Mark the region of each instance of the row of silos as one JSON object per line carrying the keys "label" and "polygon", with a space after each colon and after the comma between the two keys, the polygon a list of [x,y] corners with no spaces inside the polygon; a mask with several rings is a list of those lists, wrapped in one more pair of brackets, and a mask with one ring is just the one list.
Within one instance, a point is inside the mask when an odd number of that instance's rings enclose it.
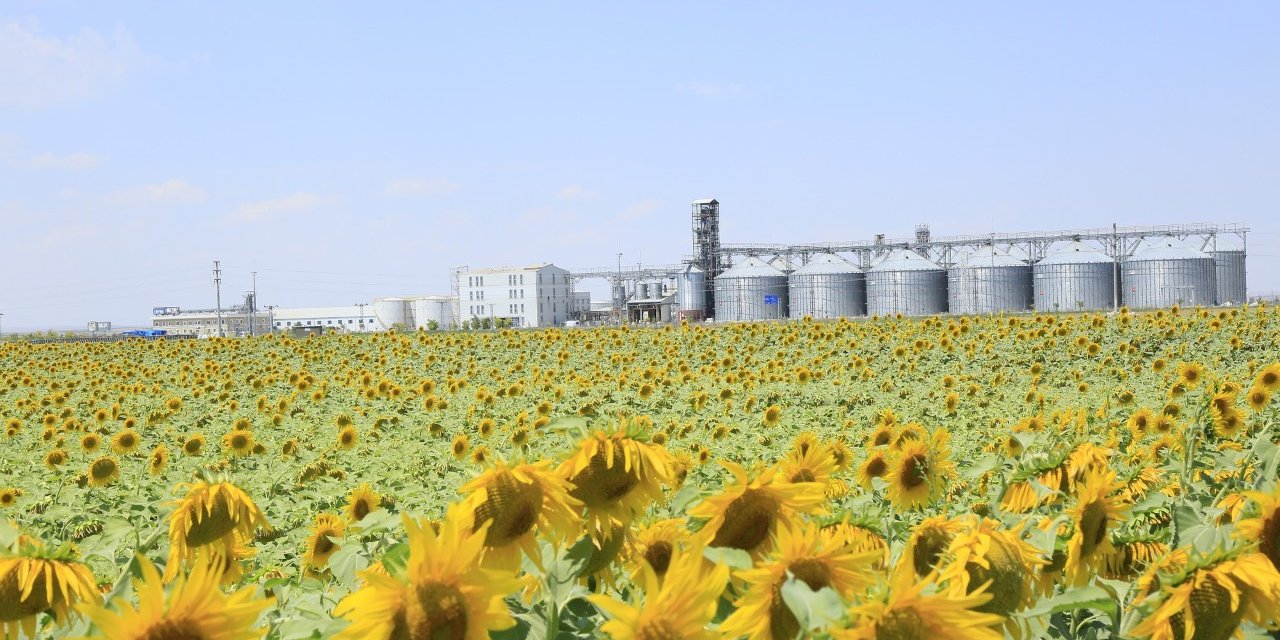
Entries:
{"label": "row of silos", "polygon": [[408,296],[406,297],[387,297],[374,299],[373,306],[374,317],[381,326],[388,329],[397,328],[408,330],[421,329],[429,329],[433,321],[436,327],[443,329],[452,327],[455,323],[454,308],[455,299],[450,296]]}
{"label": "row of silos", "polygon": [[[1118,301],[1133,308],[1156,308],[1174,305],[1206,305],[1244,302],[1244,250],[1221,240],[1204,252],[1171,238],[1146,240],[1118,265],[1110,257],[1077,241],[1061,246],[1033,264],[984,246],[947,269],[911,250],[895,250],[866,272],[836,255],[817,255],[802,267],[787,274],[776,265],[753,257],[715,277],[717,320],[742,321],[804,317],[827,318],[866,315],[984,314],[1005,311],[1075,311],[1109,309]],[[677,280],[680,309],[704,310],[697,293],[705,286],[705,274],[691,264]]]}

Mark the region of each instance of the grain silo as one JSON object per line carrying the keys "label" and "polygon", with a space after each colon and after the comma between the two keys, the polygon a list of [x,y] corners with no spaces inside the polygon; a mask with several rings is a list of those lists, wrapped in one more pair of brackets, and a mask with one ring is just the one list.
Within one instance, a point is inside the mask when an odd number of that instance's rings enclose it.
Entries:
{"label": "grain silo", "polygon": [[993,246],[984,246],[965,257],[947,272],[947,284],[949,312],[955,314],[981,314],[1005,311],[1025,311],[1032,306],[1032,278],[1031,267],[1020,259],[995,251]]}
{"label": "grain silo", "polygon": [[1214,237],[1207,249],[1215,264],[1216,292],[1216,304],[1241,304],[1247,301],[1246,278],[1246,253],[1242,242],[1237,238],[1219,235]]}
{"label": "grain silo", "polygon": [[714,281],[715,291],[716,320],[725,322],[781,319],[786,317],[787,297],[787,277],[781,271],[757,257],[750,257],[716,277]]}
{"label": "grain silo", "polygon": [[947,312],[947,279],[946,270],[914,251],[902,249],[893,252],[866,272],[866,284],[868,313],[875,315],[927,315]]}
{"label": "grain silo", "polygon": [[862,270],[840,257],[832,254],[820,254],[815,256],[804,266],[791,273],[788,277],[789,297],[788,302],[790,318],[809,316],[820,319],[866,315],[866,276]]}
{"label": "grain silo", "polygon": [[1147,242],[1122,263],[1123,303],[1131,308],[1159,308],[1174,305],[1213,305],[1216,301],[1216,278],[1213,258],[1172,237],[1166,237]]}
{"label": "grain silo", "polygon": [[1119,277],[1114,260],[1105,254],[1092,248],[1077,240],[1050,253],[1032,266],[1033,278],[1034,306],[1036,311],[1063,312],[1109,309],[1115,306],[1115,279]]}
{"label": "grain silo", "polygon": [[455,299],[449,296],[421,296],[408,301],[412,325],[413,329],[430,330],[433,323],[437,329],[449,329],[455,325],[454,308]]}
{"label": "grain silo", "polygon": [[677,300],[677,312],[682,318],[699,319],[705,317],[706,309],[705,303],[706,279],[704,271],[694,264],[688,263],[685,268],[676,278]]}

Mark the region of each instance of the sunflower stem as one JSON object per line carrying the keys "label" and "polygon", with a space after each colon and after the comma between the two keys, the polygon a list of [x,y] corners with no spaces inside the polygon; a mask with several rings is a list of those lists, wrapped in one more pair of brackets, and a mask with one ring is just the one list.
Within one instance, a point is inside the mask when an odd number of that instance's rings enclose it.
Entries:
{"label": "sunflower stem", "polygon": [[110,602],[121,595],[131,573],[137,557],[150,549],[166,531],[166,527],[161,524],[148,538],[139,542],[132,557],[115,580],[111,590],[105,597],[104,602]]}

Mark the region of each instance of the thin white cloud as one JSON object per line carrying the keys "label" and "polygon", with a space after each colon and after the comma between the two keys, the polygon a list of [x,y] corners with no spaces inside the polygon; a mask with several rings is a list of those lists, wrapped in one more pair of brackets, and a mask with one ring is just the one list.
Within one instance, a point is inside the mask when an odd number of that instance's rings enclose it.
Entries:
{"label": "thin white cloud", "polygon": [[170,179],[161,183],[113,192],[104,198],[110,204],[134,205],[151,204],[197,204],[206,201],[209,195],[202,189],[191,184],[183,179]]}
{"label": "thin white cloud", "polygon": [[630,206],[621,212],[617,217],[619,221],[634,221],[644,219],[650,217],[663,207],[661,202],[653,199],[646,199]]}
{"label": "thin white cloud", "polygon": [[75,34],[63,37],[43,35],[36,24],[7,20],[0,23],[0,108],[10,107],[36,109],[85,100],[117,86],[130,70],[138,66],[143,60],[139,48],[128,33],[119,28],[107,37],[88,27]]}
{"label": "thin white cloud", "polygon": [[391,182],[385,190],[385,195],[396,196],[425,196],[438,195],[457,191],[461,186],[444,178],[430,178],[414,177]]}
{"label": "thin white cloud", "polygon": [[582,200],[587,199],[595,195],[593,192],[588,191],[580,185],[570,185],[561,189],[556,196],[563,200]]}
{"label": "thin white cloud", "polygon": [[288,196],[244,204],[229,215],[231,219],[243,221],[258,221],[283,215],[302,213],[312,210],[323,202],[324,198],[316,194],[300,192]]}
{"label": "thin white cloud", "polygon": [[78,152],[65,155],[59,155],[51,153],[44,153],[16,163],[20,167],[35,169],[49,169],[82,170],[95,168],[101,164],[101,159],[93,154]]}

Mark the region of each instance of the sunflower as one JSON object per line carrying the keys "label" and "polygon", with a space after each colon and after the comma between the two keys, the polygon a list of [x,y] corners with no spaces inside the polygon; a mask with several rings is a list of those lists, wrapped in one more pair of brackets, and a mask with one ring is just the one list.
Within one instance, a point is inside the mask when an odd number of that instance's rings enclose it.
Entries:
{"label": "sunflower", "polygon": [[831,531],[821,530],[813,524],[789,525],[784,523],[778,527],[773,551],[768,558],[751,569],[740,572],[737,577],[746,583],[746,591],[735,603],[736,608],[720,626],[721,633],[731,637],[747,637],[751,640],[789,640],[796,637],[801,630],[800,623],[782,598],[781,587],[791,578],[802,581],[815,592],[828,587],[847,600],[859,595],[874,583],[873,566],[880,555],[875,551],[857,551],[847,545]]}
{"label": "sunflower", "polygon": [[1102,568],[1107,558],[1116,552],[1109,535],[1116,522],[1126,519],[1130,506],[1124,503],[1114,494],[1124,486],[1115,481],[1116,475],[1114,471],[1093,469],[1078,483],[1074,504],[1063,512],[1071,518],[1074,531],[1068,542],[1065,575],[1073,586],[1081,585]]}
{"label": "sunflower", "polygon": [[202,480],[195,483],[180,483],[177,488],[185,490],[185,497],[173,503],[174,509],[170,516],[169,529],[170,553],[165,576],[175,576],[181,563],[193,558],[198,548],[208,545],[214,545],[227,555],[235,550],[237,534],[246,538],[253,536],[255,529],[259,527],[270,530],[270,526],[262,513],[250,497],[235,485],[225,481],[213,482]]}
{"label": "sunflower", "polygon": [[229,450],[230,454],[238,457],[250,455],[253,451],[254,447],[254,437],[252,432],[248,430],[233,430],[223,435],[223,443],[224,449]]}
{"label": "sunflower", "polygon": [[1273,393],[1280,389],[1280,363],[1275,363],[1266,367],[1261,371],[1257,375],[1254,382],[1255,387],[1261,388]]}
{"label": "sunflower", "polygon": [[116,460],[109,456],[101,456],[92,462],[87,473],[89,485],[95,487],[104,487],[112,483],[120,474],[119,466]]}
{"label": "sunflower", "polygon": [[781,423],[782,415],[782,411],[781,407],[775,404],[766,408],[763,414],[763,424],[768,427],[774,427]]}
{"label": "sunflower", "polygon": [[88,452],[92,452],[98,449],[101,444],[101,437],[95,433],[87,433],[81,437],[80,443],[83,451]]}
{"label": "sunflower", "polygon": [[733,474],[735,482],[716,495],[707,498],[687,512],[692,518],[707,520],[699,533],[701,541],[708,546],[733,548],[748,551],[755,558],[764,557],[770,550],[780,521],[792,521],[801,513],[817,513],[826,497],[821,484],[808,482],[793,483],[776,478],[776,469],[768,469],[753,480],[749,480],[746,470],[734,463],[722,459],[721,464]]}
{"label": "sunflower", "polygon": [[199,455],[205,444],[205,437],[201,434],[197,433],[189,436],[184,440],[182,447],[184,455],[193,456]]}
{"label": "sunflower", "polygon": [[451,445],[451,451],[454,458],[460,460],[465,457],[469,447],[468,437],[464,434],[455,435]]}
{"label": "sunflower", "polygon": [[340,430],[336,438],[336,443],[339,449],[349,450],[355,447],[358,442],[358,434],[354,426],[347,426]]}
{"label": "sunflower", "polygon": [[1266,557],[1258,553],[1219,552],[1207,558],[1193,558],[1183,555],[1186,567],[1157,567],[1145,581],[1149,589],[1158,588],[1152,592],[1144,591],[1137,603],[1150,611],[1129,633],[1135,637],[1149,637],[1155,640],[1185,640],[1225,639],[1234,635],[1241,622],[1246,620],[1266,628],[1280,618],[1280,574]]}
{"label": "sunflower", "polygon": [[1258,512],[1256,517],[1241,520],[1236,523],[1235,528],[1237,535],[1249,543],[1256,544],[1259,552],[1269,559],[1276,569],[1280,571],[1280,482],[1277,482],[1270,494],[1258,492],[1248,492],[1243,495],[1258,505]]}
{"label": "sunflower", "polygon": [[1007,616],[1031,604],[1035,600],[1030,580],[1034,568],[1044,563],[1036,549],[1021,538],[1021,524],[1011,529],[1003,529],[998,521],[983,518],[974,526],[958,533],[948,547],[945,554],[947,567],[941,570],[941,580],[955,580],[970,594],[982,589],[992,597],[989,601],[974,610]]}
{"label": "sunflower", "polygon": [[980,590],[967,594],[955,587],[941,588],[931,580],[919,580],[909,571],[895,571],[890,585],[879,597],[862,601],[849,612],[852,625],[849,629],[832,631],[834,637],[845,640],[1000,640],[1004,635],[992,628],[1003,622],[1000,616],[976,610],[992,598]]}
{"label": "sunflower", "polygon": [[99,595],[90,568],[76,560],[66,548],[48,551],[37,541],[21,535],[16,551],[11,555],[0,557],[0,634],[5,638],[36,637],[37,620],[43,612],[51,612],[58,623],[64,621],[68,613],[78,602],[96,599]]}
{"label": "sunflower", "polygon": [[139,605],[136,609],[128,602],[119,599],[110,603],[82,605],[80,609],[96,625],[103,637],[113,640],[201,639],[262,637],[266,628],[255,628],[259,614],[273,603],[271,598],[256,598],[254,585],[225,596],[220,587],[220,572],[212,562],[198,562],[188,576],[180,576],[172,583],[166,597],[164,582],[153,564],[143,556],[138,556],[141,580],[133,582],[138,593]]}
{"label": "sunflower", "polygon": [[889,471],[889,464],[888,457],[883,449],[876,449],[871,452],[860,466],[857,475],[857,484],[868,491],[873,488],[872,478],[885,478]]}
{"label": "sunflower", "polygon": [[1203,379],[1204,375],[1204,367],[1200,363],[1194,362],[1183,362],[1178,364],[1177,371],[1178,379],[1181,384],[1188,389],[1193,389],[1199,385]]}
{"label": "sunflower", "polygon": [[368,483],[363,483],[348,495],[347,504],[345,511],[349,520],[354,523],[363,520],[369,513],[380,508],[381,496],[373,490]]}
{"label": "sunflower", "polygon": [[1139,538],[1114,542],[1115,551],[1105,559],[1105,566],[1101,575],[1109,579],[1120,580],[1131,580],[1137,577],[1146,568],[1169,552],[1168,545],[1156,539]]}
{"label": "sunflower", "polygon": [[588,600],[602,610],[610,619],[601,626],[601,630],[614,640],[648,640],[656,638],[681,638],[687,640],[715,640],[721,635],[706,628],[717,612],[719,599],[729,577],[729,567],[704,561],[702,548],[695,545],[689,548],[674,550],[665,579],[659,582],[656,572],[647,565],[643,565],[643,603],[633,605],[621,602],[604,595],[589,596]]}
{"label": "sunflower", "polygon": [[326,566],[329,558],[340,549],[340,545],[333,541],[332,538],[342,538],[345,534],[345,523],[338,515],[327,513],[316,514],[306,544],[306,550],[303,557],[303,563],[304,567],[321,568]]}
{"label": "sunflower", "polygon": [[898,453],[891,458],[887,481],[889,485],[887,496],[894,507],[902,509],[911,509],[925,506],[942,495],[942,482],[939,471],[939,457],[924,443],[914,439],[906,442]]}
{"label": "sunflower", "polygon": [[465,503],[472,510],[475,529],[484,528],[485,566],[515,572],[519,567],[522,554],[536,561],[540,555],[535,537],[539,533],[559,542],[575,536],[579,526],[578,511],[582,503],[569,495],[570,486],[566,480],[549,470],[549,462],[510,464],[500,459],[490,468],[461,487],[460,491],[466,496]]}
{"label": "sunflower", "polygon": [[54,449],[46,453],[43,459],[44,465],[51,470],[55,470],[60,466],[66,463],[68,459],[68,453],[63,449]]}
{"label": "sunflower", "polygon": [[958,535],[974,526],[974,517],[970,515],[962,515],[957,517],[933,516],[924,519],[912,530],[898,562],[898,569],[910,571],[916,576],[922,578],[927,576],[939,568],[946,552]]}
{"label": "sunflower", "polygon": [[1251,388],[1246,396],[1246,402],[1250,409],[1255,412],[1260,412],[1266,408],[1270,403],[1271,397],[1271,391],[1264,387],[1260,386],[1255,386]]}
{"label": "sunflower", "polygon": [[515,625],[503,598],[519,589],[520,583],[505,572],[483,569],[479,562],[484,550],[484,526],[478,532],[473,526],[470,509],[454,504],[437,531],[431,526],[404,516],[403,521],[408,536],[409,556],[403,574],[395,577],[370,569],[359,573],[365,585],[344,598],[333,611],[334,616],[348,619],[352,623],[335,636],[336,640],[456,638],[462,640],[488,640],[490,631],[501,631]]}
{"label": "sunflower", "polygon": [[789,452],[785,458],[779,462],[779,472],[782,477],[792,482],[817,482],[826,485],[831,481],[836,470],[835,462],[828,447],[816,444],[804,448],[804,452],[798,447]]}
{"label": "sunflower", "polygon": [[14,487],[4,487],[0,489],[0,508],[7,508],[16,505],[19,497],[24,494],[22,490]]}
{"label": "sunflower", "polygon": [[557,468],[557,473],[573,485],[570,495],[583,504],[591,532],[598,536],[608,532],[616,525],[625,526],[636,516],[662,497],[662,486],[672,483],[672,457],[664,447],[647,443],[636,438],[624,419],[610,434],[600,429],[580,441],[577,450]]}
{"label": "sunflower", "polygon": [[643,578],[645,565],[652,570],[660,583],[664,579],[676,550],[690,544],[692,538],[685,528],[685,521],[679,517],[657,521],[639,530],[626,544],[626,554],[633,566],[632,575],[633,582],[640,582]]}
{"label": "sunflower", "polygon": [[148,465],[148,471],[153,476],[162,474],[167,466],[169,455],[168,448],[162,444],[158,444],[149,456]]}
{"label": "sunflower", "polygon": [[896,438],[897,434],[892,424],[880,424],[875,429],[868,437],[867,445],[872,447],[885,446],[891,444]]}
{"label": "sunflower", "polygon": [[111,442],[111,450],[115,453],[123,455],[130,453],[137,449],[140,444],[141,439],[138,433],[132,429],[125,429],[112,437]]}

